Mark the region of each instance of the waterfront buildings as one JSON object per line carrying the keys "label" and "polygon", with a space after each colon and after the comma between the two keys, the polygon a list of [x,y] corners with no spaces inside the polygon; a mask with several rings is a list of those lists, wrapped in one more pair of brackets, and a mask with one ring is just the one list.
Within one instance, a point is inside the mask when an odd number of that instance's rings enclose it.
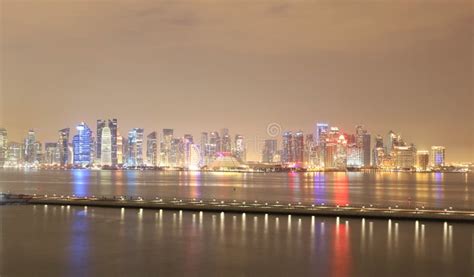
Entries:
{"label": "waterfront buildings", "polygon": [[[112,158],[112,135],[111,130],[108,126],[104,126],[106,127],[101,128],[101,135],[100,144],[99,141],[99,137],[98,135],[97,141],[97,145],[101,144],[100,145],[100,164],[103,166],[111,166],[113,165]],[[97,147],[98,151],[99,153],[99,147]]]}
{"label": "waterfront buildings", "polygon": [[429,151],[422,150],[418,150],[416,156],[416,166],[417,170],[421,171],[425,171],[428,170],[429,164]]}
{"label": "waterfront buildings", "polygon": [[143,154],[143,145],[144,129],[140,128],[134,128],[129,132],[128,136],[127,151],[127,161],[126,165],[129,167],[135,167],[142,166],[144,165]]}
{"label": "waterfront buildings", "polygon": [[8,143],[7,130],[4,128],[0,128],[0,167],[2,167],[5,163],[7,157]]}
{"label": "waterfront buildings", "polygon": [[147,165],[150,166],[158,166],[158,141],[157,132],[154,131],[147,135],[147,155],[146,153],[147,159]]}
{"label": "waterfront buildings", "polygon": [[163,129],[162,139],[160,145],[160,166],[164,167],[168,167],[171,166],[171,150],[173,138],[173,129]]}
{"label": "waterfront buildings", "polygon": [[395,166],[397,169],[410,170],[414,168],[415,166],[416,148],[412,145],[410,146],[394,146],[394,152],[393,150],[395,161]]}
{"label": "waterfront buildings", "polygon": [[431,161],[430,163],[432,168],[439,168],[445,166],[445,147],[441,146],[432,146],[431,149]]}
{"label": "waterfront buildings", "polygon": [[93,144],[92,143],[92,130],[88,127],[86,123],[82,122],[76,127],[77,133],[73,138],[73,162],[75,166],[86,167],[90,166],[92,163],[92,157],[91,153]]}
{"label": "waterfront buildings", "polygon": [[[208,168],[218,158],[222,160],[237,160],[243,165],[247,164],[258,169],[258,162],[247,162],[247,149],[244,136],[236,133],[233,138],[226,127],[219,132],[200,132],[200,142],[196,143],[191,133],[175,138],[173,129],[163,129],[163,136],[159,143],[158,132],[151,132],[146,138],[146,146],[144,139],[144,130],[140,128],[133,128],[125,139],[118,133],[117,119],[97,121],[97,140],[93,137],[91,129],[83,122],[76,127],[77,133],[70,144],[69,139],[69,128],[59,130],[58,142],[50,142],[43,144],[38,141],[34,130],[30,130],[23,143],[9,143],[7,139],[7,131],[0,127],[0,164],[4,166],[17,166],[34,167],[44,165],[60,165],[64,167],[72,165],[76,167],[107,166],[131,168],[146,166],[181,169],[191,169]],[[388,132],[385,142],[382,136],[376,135],[374,139],[374,146],[371,150],[371,136],[362,125],[356,126],[354,134],[346,133],[337,127],[324,123],[318,123],[313,134],[305,134],[301,131],[294,132],[288,131],[283,133],[281,139],[281,149],[278,148],[278,139],[268,139],[256,144],[261,150],[261,160],[265,168],[321,170],[351,170],[371,167],[386,170],[446,170],[445,149],[441,146],[433,146],[430,153],[423,151],[416,151],[415,145],[406,143],[399,134],[392,131]],[[114,161],[114,150],[116,157]]]}
{"label": "waterfront buildings", "polygon": [[69,160],[70,160],[69,149],[69,140],[70,130],[69,128],[65,128],[60,130],[59,131],[59,135],[57,147],[58,147],[59,157],[59,163],[62,167],[63,166],[67,165]]}
{"label": "waterfront buildings", "polygon": [[234,156],[242,162],[246,162],[246,147],[245,143],[244,136],[240,135],[237,134],[236,136],[235,134],[233,153]]}
{"label": "waterfront buildings", "polygon": [[263,151],[262,152],[262,162],[265,163],[273,163],[277,162],[275,158],[275,157],[277,154],[277,140],[275,139],[268,139],[264,141]]}
{"label": "waterfront buildings", "polygon": [[24,148],[24,152],[25,162],[30,165],[35,163],[37,160],[37,156],[36,135],[34,131],[34,130],[29,130],[29,131],[24,143],[25,147]]}

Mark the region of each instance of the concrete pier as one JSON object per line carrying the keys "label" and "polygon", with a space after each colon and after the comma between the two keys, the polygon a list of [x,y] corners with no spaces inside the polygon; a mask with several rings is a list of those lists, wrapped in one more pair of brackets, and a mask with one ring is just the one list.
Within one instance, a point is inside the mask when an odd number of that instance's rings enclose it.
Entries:
{"label": "concrete pier", "polygon": [[440,210],[436,209],[427,209],[419,208],[411,209],[394,207],[346,206],[331,206],[300,203],[261,202],[253,201],[249,202],[245,201],[204,200],[190,199],[163,199],[159,198],[151,200],[151,199],[115,197],[111,198],[56,196],[14,195],[7,194],[0,197],[0,201],[4,204],[10,204],[15,203],[39,205],[60,205],[123,208],[161,209],[168,210],[201,211],[216,212],[249,213],[253,213],[293,215],[335,216],[346,217],[375,218],[398,219],[427,220],[452,221],[474,222],[474,210],[464,211],[454,210],[449,208]]}

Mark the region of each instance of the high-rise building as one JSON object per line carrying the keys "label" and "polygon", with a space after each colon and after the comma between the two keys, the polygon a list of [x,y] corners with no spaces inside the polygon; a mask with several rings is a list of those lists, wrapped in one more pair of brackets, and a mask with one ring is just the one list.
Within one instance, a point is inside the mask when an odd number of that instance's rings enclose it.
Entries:
{"label": "high-rise building", "polygon": [[316,145],[324,144],[326,140],[327,135],[329,132],[329,125],[325,123],[317,123],[316,126],[314,134],[314,140]]}
{"label": "high-rise building", "polygon": [[346,138],[342,133],[337,140],[336,155],[336,159],[335,163],[336,167],[341,169],[346,168],[347,162],[347,140]]}
{"label": "high-rise building", "polygon": [[233,153],[236,158],[241,162],[246,162],[246,148],[245,141],[243,136],[237,134],[235,137],[234,144],[234,148]]}
{"label": "high-rise building", "polygon": [[127,156],[127,166],[132,167],[142,166],[144,165],[143,156],[143,145],[144,129],[140,128],[134,128],[129,132],[128,136],[128,140],[127,147],[128,145]]}
{"label": "high-rise building", "polygon": [[395,163],[396,168],[401,169],[410,169],[414,168],[415,164],[415,160],[416,150],[414,146],[394,146],[393,153],[394,153]]}
{"label": "high-rise building", "polygon": [[431,161],[430,163],[432,168],[437,168],[445,166],[445,147],[443,146],[432,146],[431,149]]}
{"label": "high-rise building", "polygon": [[416,158],[416,166],[417,170],[424,171],[426,171],[428,168],[430,162],[429,161],[429,151],[419,150],[421,151],[417,151]]}
{"label": "high-rise building", "polygon": [[265,140],[263,149],[262,154],[262,162],[267,163],[272,163],[276,162],[274,158],[275,155],[277,155],[277,140],[275,139],[268,139],[266,140]]}
{"label": "high-rise building", "polygon": [[103,128],[108,127],[110,130],[111,143],[110,147],[111,157],[111,165],[116,166],[118,163],[117,153],[118,149],[117,141],[118,133],[118,123],[117,119],[113,119],[103,120],[99,119],[97,122],[97,132],[96,155],[96,159],[100,162],[102,157],[101,153],[102,149],[101,142],[102,144],[102,132]]}
{"label": "high-rise building", "polygon": [[219,152],[226,152],[230,153],[232,151],[231,146],[232,148],[230,133],[229,135],[229,131],[227,128],[223,128],[221,132],[221,138],[222,136],[221,144],[221,148]]}
{"label": "high-rise building", "polygon": [[294,147],[293,154],[293,160],[292,162],[301,167],[303,165],[304,159],[305,144],[304,143],[304,135],[302,131],[298,131],[294,134],[293,138],[293,142],[292,146]]}
{"label": "high-rise building", "polygon": [[29,130],[28,135],[25,141],[24,146],[25,144],[24,153],[25,161],[27,164],[31,164],[35,163],[37,157],[36,146],[35,147],[36,141],[36,136],[34,130]]}
{"label": "high-rise building", "polygon": [[51,143],[45,143],[45,150],[43,160],[44,163],[50,165],[55,165],[60,163],[60,158],[58,145],[57,143],[53,143],[49,142]]}
{"label": "high-rise building", "polygon": [[201,153],[200,148],[199,146],[195,144],[191,144],[190,147],[190,154],[188,163],[187,168],[191,170],[196,170],[200,168],[202,163],[202,157]]}
{"label": "high-rise building", "polygon": [[86,123],[82,122],[76,127],[77,133],[73,138],[73,161],[74,165],[84,167],[90,166],[92,163],[91,150],[92,152],[92,130],[88,127]]}
{"label": "high-rise building", "polygon": [[[355,127],[357,128],[356,129],[355,140],[356,146],[360,148],[361,149],[360,162],[361,166],[368,167],[370,166],[371,162],[371,137],[361,124]],[[350,144],[350,142],[347,143]]]}
{"label": "high-rise building", "polygon": [[347,146],[347,167],[362,167],[363,165],[362,158],[363,154],[362,153],[362,149],[358,146],[355,144],[353,143]]}
{"label": "high-rise building", "polygon": [[201,133],[200,142],[200,153],[202,157],[202,161],[204,164],[208,164],[209,150],[207,146],[208,146],[209,142],[209,136],[208,132],[203,132]]}
{"label": "high-rise building", "polygon": [[379,167],[382,165],[384,157],[385,157],[385,150],[382,136],[378,135],[375,138],[375,142],[373,150],[373,163],[372,161],[373,166]]}
{"label": "high-rise building", "polygon": [[160,165],[166,167],[171,166],[171,160],[170,162],[171,156],[171,146],[173,138],[173,129],[163,129],[163,135],[162,140],[160,144]]}
{"label": "high-rise building", "polygon": [[[112,166],[112,136],[111,129],[107,126],[106,126],[101,129],[101,140],[100,144],[101,146],[100,153],[101,151],[100,164],[103,166]],[[96,144],[99,144],[98,140]]]}
{"label": "high-rise building", "polygon": [[8,143],[7,130],[4,128],[0,128],[0,169],[5,164],[7,157]]}
{"label": "high-rise building", "polygon": [[124,158],[123,152],[124,154],[123,147],[123,141],[124,141],[122,136],[118,133],[117,134],[117,165],[123,165],[124,161],[123,156]]}
{"label": "high-rise building", "polygon": [[282,151],[281,162],[285,164],[293,163],[294,159],[294,149],[293,142],[294,144],[293,136],[292,132],[288,131],[283,133],[282,146]]}
{"label": "high-rise building", "polygon": [[57,144],[59,155],[59,163],[62,167],[63,166],[67,165],[70,159],[68,147],[69,143],[69,139],[70,129],[67,128],[59,130],[59,134],[58,145]]}
{"label": "high-rise building", "polygon": [[158,149],[157,132],[154,131],[147,135],[147,165],[150,166],[157,166],[158,164]]}
{"label": "high-rise building", "polygon": [[11,143],[8,143],[7,157],[5,162],[4,167],[16,167],[20,165],[21,165],[23,158],[22,144],[14,142],[9,142]]}
{"label": "high-rise building", "polygon": [[191,157],[192,145],[194,145],[194,140],[192,135],[190,134],[185,134],[182,141],[182,147],[184,167],[189,168],[189,167],[191,163]]}

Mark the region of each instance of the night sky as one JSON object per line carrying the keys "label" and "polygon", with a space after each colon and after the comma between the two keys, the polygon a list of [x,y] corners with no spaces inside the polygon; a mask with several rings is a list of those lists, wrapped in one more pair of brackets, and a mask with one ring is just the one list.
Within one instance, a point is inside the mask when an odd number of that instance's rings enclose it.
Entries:
{"label": "night sky", "polygon": [[229,128],[232,135],[237,133],[245,135],[248,141],[249,159],[259,159],[254,141],[268,138],[265,131],[269,123],[276,122],[286,130],[312,132],[315,122],[326,122],[353,133],[356,124],[363,123],[371,134],[385,134],[390,130],[401,133],[407,142],[414,142],[420,151],[434,145],[447,146],[447,161],[474,161],[473,31],[474,21],[473,1],[448,0],[444,1],[240,1],[143,1],[41,0],[23,1],[0,0],[1,62],[0,125],[8,129],[10,140],[19,141],[25,137],[29,128],[34,128],[42,142],[57,140],[57,129],[74,126],[84,120],[95,131],[95,119],[117,117],[123,136],[133,127],[144,127],[146,133],[164,128],[174,128],[177,135],[192,133],[198,141],[200,132]]}

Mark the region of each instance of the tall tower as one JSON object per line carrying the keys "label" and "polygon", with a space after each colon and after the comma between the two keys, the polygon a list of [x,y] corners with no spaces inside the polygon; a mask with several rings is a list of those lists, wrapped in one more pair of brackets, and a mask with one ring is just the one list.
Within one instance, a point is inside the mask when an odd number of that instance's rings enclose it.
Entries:
{"label": "tall tower", "polygon": [[91,158],[92,136],[92,132],[86,123],[82,122],[76,127],[77,133],[73,139],[73,152],[74,157],[73,161],[74,165],[85,167],[90,166],[92,162]]}
{"label": "tall tower", "polygon": [[102,166],[112,166],[112,138],[111,129],[107,126],[103,128],[102,127],[101,142],[101,157],[100,161]]}
{"label": "tall tower", "polygon": [[157,143],[157,132],[151,132],[147,137],[147,165],[152,166],[156,166],[158,165],[157,152],[158,148]]}
{"label": "tall tower", "polygon": [[29,130],[27,138],[25,140],[25,153],[24,151],[25,162],[29,164],[33,164],[36,160],[36,145],[35,147],[36,142],[36,138],[34,130],[30,129],[32,130]]}
{"label": "tall tower", "polygon": [[7,157],[8,143],[7,134],[7,130],[4,128],[0,128],[0,168],[4,166]]}
{"label": "tall tower", "polygon": [[431,163],[430,161],[431,167],[436,168],[440,167],[445,166],[445,147],[443,146],[432,146],[431,149]]}
{"label": "tall tower", "polygon": [[234,156],[242,162],[246,162],[246,149],[244,137],[241,135],[236,135],[235,138],[234,152]]}
{"label": "tall tower", "polygon": [[59,130],[59,137],[57,147],[58,145],[59,159],[59,163],[61,166],[65,166],[68,164],[69,158],[69,141],[70,129],[66,128],[64,129]]}

